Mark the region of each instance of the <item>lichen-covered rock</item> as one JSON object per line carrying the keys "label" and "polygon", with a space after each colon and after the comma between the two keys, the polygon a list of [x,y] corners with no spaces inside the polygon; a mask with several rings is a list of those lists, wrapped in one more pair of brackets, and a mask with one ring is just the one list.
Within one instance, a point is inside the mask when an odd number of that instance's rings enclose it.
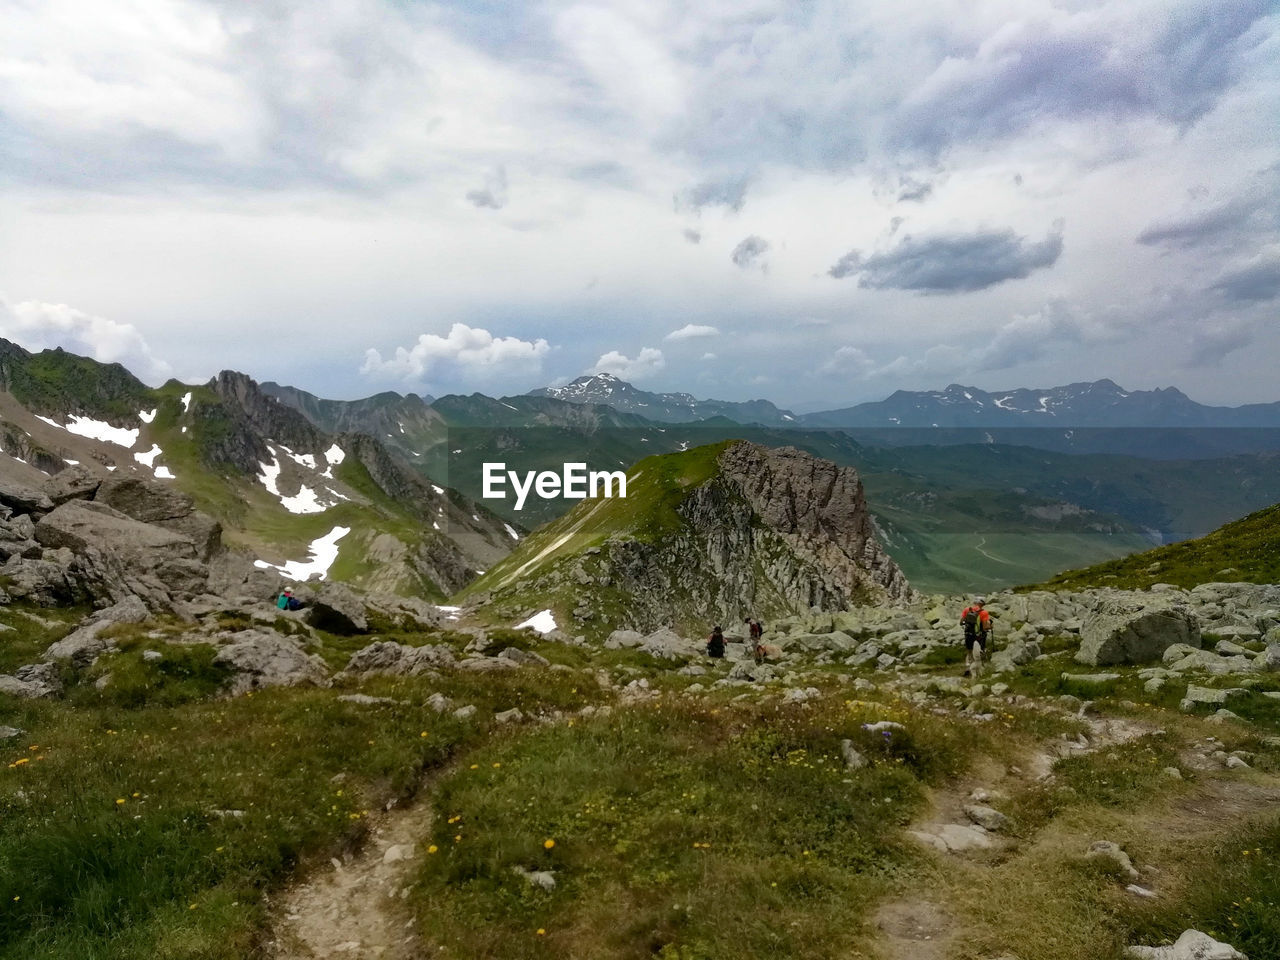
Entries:
{"label": "lichen-covered rock", "polygon": [[1160,947],[1148,946],[1131,946],[1126,949],[1126,955],[1134,960],[1248,960],[1247,956],[1228,944],[1219,941],[1200,931],[1190,929],[1183,932],[1174,944]]}

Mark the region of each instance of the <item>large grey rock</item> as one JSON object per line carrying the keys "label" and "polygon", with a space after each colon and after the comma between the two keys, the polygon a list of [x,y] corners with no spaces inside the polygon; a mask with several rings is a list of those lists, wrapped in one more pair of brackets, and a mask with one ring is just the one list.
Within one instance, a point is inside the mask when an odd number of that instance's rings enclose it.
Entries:
{"label": "large grey rock", "polygon": [[638,646],[644,641],[644,635],[638,632],[629,630],[614,630],[606,640],[604,646],[608,649],[630,649]]}
{"label": "large grey rock", "polygon": [[406,646],[392,641],[376,641],[353,654],[345,669],[346,673],[383,673],[401,675],[416,675],[429,670],[450,668],[455,665],[455,655],[449,647],[441,645]]}
{"label": "large grey rock", "polygon": [[74,559],[66,568],[82,590],[96,599],[122,600],[131,595],[139,596],[152,605],[166,606],[171,597],[192,597],[207,588],[208,568],[198,560],[195,547],[188,538],[148,523],[141,522],[96,501],[72,500],[58,507],[36,524],[36,538],[46,549],[45,560],[49,559],[49,550],[68,549]]}
{"label": "large grey rock", "polygon": [[55,507],[70,500],[79,499],[87,500],[92,499],[102,481],[101,477],[93,474],[82,466],[73,465],[57,473],[43,484],[43,490]]}
{"label": "large grey rock", "polygon": [[13,512],[23,514],[36,512],[41,513],[53,510],[55,505],[46,493],[16,481],[0,478],[0,505],[10,508]]}
{"label": "large grey rock", "polygon": [[676,660],[698,655],[706,651],[699,643],[681,637],[670,629],[661,628],[642,639],[638,646],[640,651],[660,659]]}
{"label": "large grey rock", "polygon": [[1216,940],[1207,934],[1196,930],[1185,930],[1174,944],[1160,947],[1146,946],[1131,946],[1126,949],[1126,955],[1137,960],[1248,960],[1247,956],[1228,944]]}
{"label": "large grey rock", "polygon": [[763,682],[774,678],[775,674],[774,668],[768,664],[757,664],[752,660],[744,660],[735,663],[728,673],[727,679],[748,681]]}
{"label": "large grey rock", "polygon": [[51,559],[29,559],[18,556],[11,556],[0,569],[0,573],[5,579],[5,591],[11,598],[24,599],[41,606],[51,606],[74,603],[85,599],[83,592],[68,574],[68,567],[74,558],[68,550],[65,564]]}
{"label": "large grey rock", "polygon": [[305,598],[304,620],[315,628],[342,635],[349,635],[368,632],[368,622],[363,603],[351,589],[342,584],[324,581],[312,596]]}
{"label": "large grey rock", "polygon": [[1077,662],[1094,666],[1124,663],[1147,663],[1159,661],[1167,647],[1180,643],[1196,648],[1201,646],[1200,628],[1194,615],[1183,608],[1173,605],[1155,604],[1136,610],[1127,610],[1117,605],[1108,605],[1086,619],[1081,631],[1081,646],[1076,655]]}
{"label": "large grey rock", "polygon": [[1280,671],[1280,643],[1269,643],[1263,652],[1258,656],[1254,662],[1256,669],[1267,672],[1271,672]]}
{"label": "large grey rock", "polygon": [[38,699],[58,696],[62,691],[63,685],[55,665],[50,663],[24,665],[18,668],[13,675],[0,675],[0,694],[7,694],[27,699]]}
{"label": "large grey rock", "polygon": [[93,499],[98,503],[104,504],[129,517],[147,523],[184,518],[195,511],[193,499],[168,482],[132,477],[109,477],[101,480]]}
{"label": "large grey rock", "polygon": [[510,661],[520,665],[541,666],[549,666],[550,662],[544,657],[533,651],[529,651],[514,647],[507,647],[498,654],[498,658]]}
{"label": "large grey rock", "polygon": [[1189,684],[1184,698],[1194,704],[1199,705],[1224,705],[1234,698],[1246,694],[1246,690],[1242,688],[1232,688],[1218,689]]}
{"label": "large grey rock", "polygon": [[233,694],[273,686],[297,686],[304,685],[327,686],[329,682],[328,672],[322,660],[317,656],[308,654],[293,640],[272,631],[246,630],[233,635],[231,644],[221,648],[214,657],[214,663],[228,667],[235,672],[229,688]]}

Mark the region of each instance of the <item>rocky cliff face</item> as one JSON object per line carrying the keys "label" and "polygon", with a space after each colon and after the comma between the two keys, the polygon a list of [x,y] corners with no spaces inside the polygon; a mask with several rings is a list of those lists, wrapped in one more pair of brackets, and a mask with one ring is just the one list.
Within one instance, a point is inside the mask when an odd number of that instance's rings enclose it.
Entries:
{"label": "rocky cliff face", "polygon": [[662,624],[699,631],[709,623],[740,624],[746,616],[769,618],[905,600],[913,594],[905,576],[877,543],[857,473],[792,448],[773,449],[738,442],[719,455],[714,476],[682,495],[675,511],[680,523],[660,536],[631,536],[620,530],[579,555],[543,567],[535,563],[523,579],[497,592],[496,601],[523,599],[530,604],[572,597],[574,617],[582,626],[648,630]]}

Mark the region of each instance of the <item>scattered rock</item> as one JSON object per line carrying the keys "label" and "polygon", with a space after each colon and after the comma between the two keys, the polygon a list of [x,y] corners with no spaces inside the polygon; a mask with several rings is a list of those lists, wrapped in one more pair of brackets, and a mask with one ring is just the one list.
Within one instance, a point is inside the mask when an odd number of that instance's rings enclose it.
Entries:
{"label": "scattered rock", "polygon": [[1135,960],[1249,960],[1246,956],[1228,944],[1220,942],[1202,932],[1195,930],[1185,930],[1174,944],[1160,947],[1146,946],[1131,946],[1126,948],[1126,955]]}
{"label": "scattered rock", "polygon": [[968,804],[963,806],[963,812],[971,821],[989,831],[997,832],[1008,828],[1009,820],[1005,815],[990,807],[982,804]]}
{"label": "scattered rock", "polygon": [[400,702],[392,698],[386,697],[373,696],[361,693],[338,695],[337,700],[343,702],[347,702],[360,705],[396,704]]}
{"label": "scattered rock", "polygon": [[1131,880],[1138,880],[1140,875],[1134,866],[1130,858],[1119,845],[1113,842],[1104,840],[1092,842],[1085,855],[1086,860],[1101,860],[1115,867],[1126,877]]}
{"label": "scattered rock", "polygon": [[453,716],[459,720],[464,720],[469,718],[477,713],[477,708],[473,705],[469,704],[459,708],[453,712]]}
{"label": "scattered rock", "polygon": [[549,892],[556,888],[556,880],[553,873],[549,871],[531,871],[519,866],[514,866],[513,871],[531,884]]}
{"label": "scattered rock", "polygon": [[13,739],[21,736],[26,732],[20,728],[4,725],[0,725],[0,741]]}
{"label": "scattered rock", "polygon": [[455,667],[455,659],[452,649],[443,645],[404,646],[393,641],[376,641],[353,654],[345,669],[348,674],[371,673],[382,673],[398,675],[417,675],[429,670]]}
{"label": "scattered rock", "polygon": [[508,710],[495,713],[494,718],[495,722],[502,724],[513,723],[517,723],[523,720],[525,715],[519,708],[513,708]]}
{"label": "scattered rock", "polygon": [[1144,899],[1154,899],[1158,896],[1154,891],[1135,884],[1128,884],[1125,888],[1127,892]]}
{"label": "scattered rock", "polygon": [[852,770],[862,769],[867,766],[867,760],[860,752],[855,749],[851,740],[847,739],[843,739],[840,744],[842,757],[847,769]]}

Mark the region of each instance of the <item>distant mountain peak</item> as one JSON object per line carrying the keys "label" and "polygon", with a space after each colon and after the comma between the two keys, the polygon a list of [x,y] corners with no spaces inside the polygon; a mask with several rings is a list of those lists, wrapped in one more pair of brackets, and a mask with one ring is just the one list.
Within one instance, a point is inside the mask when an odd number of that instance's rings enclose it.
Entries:
{"label": "distant mountain peak", "polygon": [[613,374],[599,373],[581,376],[567,384],[531,390],[528,396],[547,397],[577,404],[604,404],[621,412],[637,414],[659,422],[692,422],[722,417],[744,424],[757,423],[774,426],[792,424],[798,421],[797,416],[765,400],[739,402],[715,400],[700,400],[688,393],[655,393],[643,390]]}

